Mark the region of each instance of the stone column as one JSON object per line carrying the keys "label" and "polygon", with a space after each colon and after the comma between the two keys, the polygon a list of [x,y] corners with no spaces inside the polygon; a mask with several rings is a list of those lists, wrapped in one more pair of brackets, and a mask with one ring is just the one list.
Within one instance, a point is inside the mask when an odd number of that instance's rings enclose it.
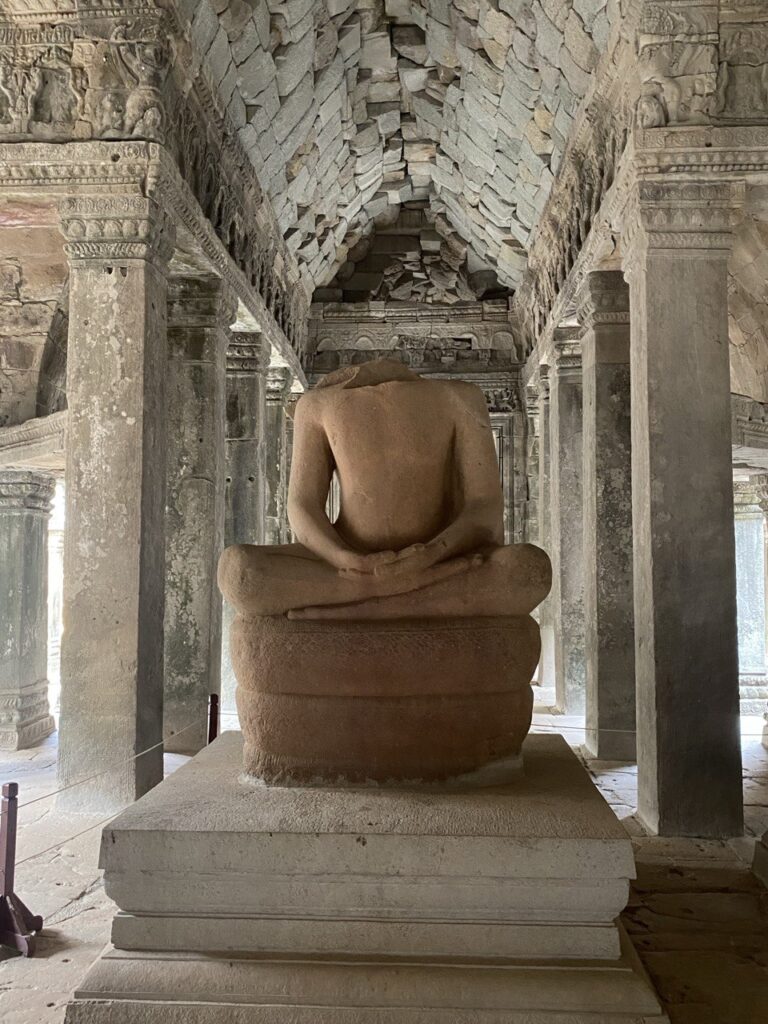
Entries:
{"label": "stone column", "polygon": [[[539,416],[538,505],[539,546],[552,556],[551,468],[550,405],[550,392],[549,367],[543,363],[539,369],[539,383],[538,394]],[[539,619],[541,638],[541,655],[538,676],[539,686],[551,688],[555,686],[555,650],[552,593],[539,606]]]}
{"label": "stone column", "polygon": [[292,376],[288,367],[272,367],[268,369],[266,389],[266,482],[267,486],[265,528],[265,544],[279,544],[284,542],[286,535],[286,507],[288,476],[288,442],[286,409]]}
{"label": "stone column", "polygon": [[47,668],[47,610],[48,524],[54,488],[54,479],[44,473],[21,470],[0,470],[0,749],[15,750],[34,746],[54,731],[55,724],[49,710]]}
{"label": "stone column", "polygon": [[[765,622],[766,638],[765,642],[766,656],[768,658],[768,475],[762,473],[752,477],[750,483],[753,488],[757,505],[762,513],[763,539],[763,605],[766,616]],[[765,724],[762,735],[762,745],[768,749],[768,707],[764,713]],[[768,685],[768,659],[766,664],[764,682]],[[768,847],[768,832],[763,840]]]}
{"label": "stone column", "polygon": [[227,435],[226,440],[227,486],[225,539],[227,545],[238,543],[264,544],[267,487],[266,480],[266,386],[271,346],[261,334],[240,332],[232,335],[227,355],[226,385],[227,389]]}
{"label": "stone column", "polygon": [[663,835],[723,837],[741,834],[743,826],[740,750],[730,403],[727,264],[731,246],[732,189],[728,183],[639,182],[625,224],[625,264],[631,288],[632,489],[633,498],[639,817],[650,831]]}
{"label": "stone column", "polygon": [[621,271],[596,271],[588,274],[578,299],[583,367],[584,470],[583,491],[585,592],[584,605],[586,669],[586,749],[595,758],[634,761],[636,751],[635,732],[635,701],[634,626],[632,566],[632,537],[629,292]]}
{"label": "stone column", "polygon": [[[261,334],[240,332],[231,335],[227,358],[226,386],[227,390],[226,413],[227,422],[226,459],[225,544],[245,543],[264,544],[266,507],[266,376],[269,364],[270,346]],[[229,633],[234,615],[232,607],[224,601],[224,621],[222,639],[221,682],[222,706],[226,711],[234,711],[235,680],[229,651]]]}
{"label": "stone column", "polygon": [[527,543],[537,543],[539,534],[538,516],[540,511],[539,492],[539,468],[541,443],[539,411],[539,389],[537,381],[531,381],[525,389],[527,441],[525,465],[526,471],[526,500],[524,530],[524,538]]}
{"label": "stone column", "polygon": [[166,266],[172,250],[172,232],[164,213],[151,198],[106,195],[63,200],[62,219],[70,265],[70,290],[67,389],[68,406],[61,710],[59,777],[61,786],[104,771],[94,780],[63,792],[59,800],[64,807],[111,813],[136,799],[162,779],[163,623],[165,563],[164,530],[166,455]]}
{"label": "stone column", "polygon": [[582,713],[585,705],[585,667],[583,598],[584,584],[582,486],[583,445],[582,438],[582,374],[580,345],[573,331],[558,331],[550,372],[551,523],[553,578],[552,599],[555,647],[555,679],[557,708],[564,714]]}
{"label": "stone column", "polygon": [[168,358],[167,403],[168,412],[166,530],[165,665],[163,732],[166,752],[195,754],[207,743],[207,711],[209,695],[220,691],[222,600],[216,579],[216,568],[224,543],[225,435],[225,381],[228,328],[236,317],[236,300],[230,289],[217,278],[173,278],[168,295]]}

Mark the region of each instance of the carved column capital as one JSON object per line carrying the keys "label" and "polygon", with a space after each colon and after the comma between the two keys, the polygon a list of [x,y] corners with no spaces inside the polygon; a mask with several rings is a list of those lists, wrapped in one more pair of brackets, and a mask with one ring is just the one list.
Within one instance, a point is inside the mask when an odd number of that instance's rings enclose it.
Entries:
{"label": "carved column capital", "polygon": [[0,470],[0,514],[28,512],[37,512],[48,516],[51,510],[55,485],[55,478],[47,474],[26,470]]}
{"label": "carved column capital", "polygon": [[255,332],[233,332],[230,337],[230,341],[227,351],[227,375],[237,375],[266,374],[269,368],[269,363],[271,352],[271,346],[262,334]]}
{"label": "carved column capital", "polygon": [[167,263],[173,252],[175,240],[175,228],[167,213],[151,198],[138,195],[108,195],[68,197],[60,201],[59,208],[62,230],[66,239],[65,250],[70,260],[107,262],[134,259],[144,260],[161,266]]}
{"label": "carved column capital", "polygon": [[624,274],[631,274],[639,259],[650,250],[687,259],[699,257],[710,258],[718,253],[727,260],[732,246],[732,231],[738,212],[744,201],[744,183],[721,181],[638,180],[631,190],[624,214],[622,240],[625,253]]}
{"label": "carved column capital", "polygon": [[587,273],[576,299],[579,319],[582,325],[582,334],[598,325],[628,324],[630,320],[629,309],[629,290],[621,271],[602,271],[598,270]]}
{"label": "carved column capital", "polygon": [[267,371],[266,388],[266,398],[268,403],[277,403],[286,401],[290,392],[290,389],[293,376],[289,368],[282,366],[270,366]]}
{"label": "carved column capital", "polygon": [[571,379],[580,381],[582,374],[582,354],[581,343],[579,339],[580,329],[578,326],[569,328],[558,328],[553,339],[551,370],[560,380]]}
{"label": "carved column capital", "polygon": [[168,296],[168,329],[197,327],[218,328],[227,328],[235,321],[237,314],[237,297],[231,286],[220,278],[213,276],[174,278],[169,279]]}

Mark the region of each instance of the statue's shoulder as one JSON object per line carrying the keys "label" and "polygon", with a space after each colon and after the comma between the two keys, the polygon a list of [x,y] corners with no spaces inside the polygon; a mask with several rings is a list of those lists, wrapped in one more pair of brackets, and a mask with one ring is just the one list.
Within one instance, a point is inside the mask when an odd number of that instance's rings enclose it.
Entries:
{"label": "statue's shoulder", "polygon": [[479,405],[485,407],[486,403],[485,396],[482,390],[478,385],[466,381],[456,380],[444,380],[433,382],[444,387],[453,398],[456,401],[471,408],[477,408]]}

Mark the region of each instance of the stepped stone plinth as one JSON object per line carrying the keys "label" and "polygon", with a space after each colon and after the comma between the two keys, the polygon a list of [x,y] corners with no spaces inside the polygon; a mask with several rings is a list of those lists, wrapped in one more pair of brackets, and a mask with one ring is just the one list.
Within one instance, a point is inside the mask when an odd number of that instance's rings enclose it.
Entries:
{"label": "stepped stone plinth", "polygon": [[664,1024],[666,1017],[616,919],[627,902],[634,864],[630,840],[562,737],[531,734],[524,743],[524,769],[471,785],[292,787],[242,785],[242,736],[227,732],[104,829],[101,859],[107,892],[117,905],[112,942],[77,990],[67,1012],[67,1024],[213,1024],[289,1024],[596,1024]]}

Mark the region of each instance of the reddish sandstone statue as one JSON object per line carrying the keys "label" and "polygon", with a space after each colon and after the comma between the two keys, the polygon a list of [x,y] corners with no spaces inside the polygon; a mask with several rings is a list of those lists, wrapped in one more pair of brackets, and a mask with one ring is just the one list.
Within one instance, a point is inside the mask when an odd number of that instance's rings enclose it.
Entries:
{"label": "reddish sandstone statue", "polygon": [[[530,682],[539,654],[538,627],[529,614],[548,594],[552,574],[546,553],[530,545],[503,546],[502,493],[490,422],[482,390],[464,382],[423,379],[398,362],[381,360],[332,373],[297,403],[288,511],[296,543],[278,546],[235,545],[224,552],[219,569],[220,587],[237,612],[230,646],[238,685],[237,700],[245,741],[246,771],[272,782],[297,781],[440,779],[463,774],[494,760],[517,754],[530,725],[532,698]],[[326,517],[326,501],[334,471],[339,481],[341,512],[335,524]]]}

